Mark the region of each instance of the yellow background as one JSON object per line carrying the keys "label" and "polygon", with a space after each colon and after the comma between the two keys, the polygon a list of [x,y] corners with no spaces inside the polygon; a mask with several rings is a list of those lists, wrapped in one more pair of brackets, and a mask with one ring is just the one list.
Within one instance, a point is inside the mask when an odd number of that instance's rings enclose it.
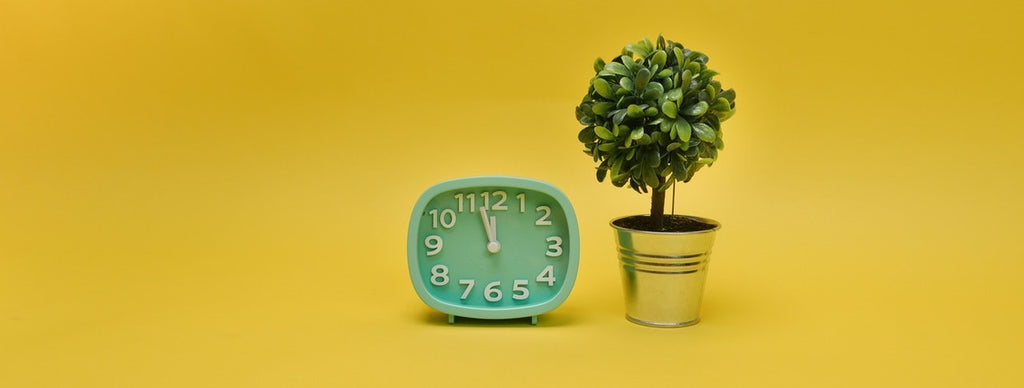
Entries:
{"label": "yellow background", "polygon": [[[0,1],[0,387],[253,387],[414,385],[581,386],[1024,386],[1024,246],[1022,242],[1024,39],[1021,2],[615,1],[528,2],[64,1]],[[627,43],[660,34],[707,53],[724,86],[737,89],[738,114],[725,125],[726,146],[717,164],[678,189],[677,210],[721,221],[700,325],[675,331],[645,328],[625,322],[609,219],[647,211],[649,198],[594,181],[593,164],[580,150],[573,108],[585,91],[595,56],[609,59]],[[406,225],[415,198],[428,186],[443,179],[484,174],[528,176],[554,183],[573,200],[581,227],[582,259],[576,286],[568,300],[533,327],[523,322],[448,324],[415,296],[405,268]]]}

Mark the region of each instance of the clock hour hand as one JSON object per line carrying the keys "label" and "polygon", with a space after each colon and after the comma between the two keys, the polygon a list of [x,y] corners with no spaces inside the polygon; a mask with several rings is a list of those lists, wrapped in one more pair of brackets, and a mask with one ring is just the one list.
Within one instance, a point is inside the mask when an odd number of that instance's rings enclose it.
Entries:
{"label": "clock hour hand", "polygon": [[500,251],[501,245],[497,240],[496,225],[496,220],[494,216],[487,217],[486,207],[481,207],[480,212],[481,218],[483,222],[488,241],[487,250],[491,253],[496,253]]}

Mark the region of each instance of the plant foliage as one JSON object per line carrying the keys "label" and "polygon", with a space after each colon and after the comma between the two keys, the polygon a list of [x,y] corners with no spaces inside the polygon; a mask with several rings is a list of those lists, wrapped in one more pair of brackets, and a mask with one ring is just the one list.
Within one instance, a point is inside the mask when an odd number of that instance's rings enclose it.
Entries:
{"label": "plant foliage", "polygon": [[580,105],[576,109],[576,119],[585,127],[577,134],[584,147],[584,152],[598,162],[597,179],[602,182],[608,177],[617,188],[627,185],[638,192],[647,192],[649,187],[663,192],[677,181],[688,182],[701,167],[712,165],[724,147],[721,124],[735,113],[735,93],[732,89],[724,90],[714,78],[718,73],[707,67],[708,57],[702,53],[684,48],[680,43],[667,41],[659,35],[656,45],[647,39],[625,46],[620,55],[607,63],[599,57],[594,63],[595,76],[590,80],[590,86]]}

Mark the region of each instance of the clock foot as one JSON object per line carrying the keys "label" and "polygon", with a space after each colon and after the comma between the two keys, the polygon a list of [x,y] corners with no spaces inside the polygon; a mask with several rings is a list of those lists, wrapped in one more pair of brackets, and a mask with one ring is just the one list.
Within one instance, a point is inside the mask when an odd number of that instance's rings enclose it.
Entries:
{"label": "clock foot", "polygon": [[538,320],[538,316],[534,315],[535,316],[531,316],[531,325],[537,325]]}
{"label": "clock foot", "polygon": [[448,317],[448,323],[450,324],[454,324],[455,320],[455,315],[449,314]]}

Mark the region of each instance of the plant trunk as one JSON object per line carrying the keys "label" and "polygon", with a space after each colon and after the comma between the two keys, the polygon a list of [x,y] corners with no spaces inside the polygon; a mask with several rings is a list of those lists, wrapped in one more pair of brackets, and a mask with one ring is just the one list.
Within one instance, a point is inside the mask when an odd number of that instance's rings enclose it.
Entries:
{"label": "plant trunk", "polygon": [[[665,193],[664,191],[659,191],[657,186],[652,189],[652,198],[650,214],[652,223],[653,223],[656,230],[664,230],[664,215]],[[660,176],[658,177],[659,183],[659,187],[665,183],[665,178]]]}

